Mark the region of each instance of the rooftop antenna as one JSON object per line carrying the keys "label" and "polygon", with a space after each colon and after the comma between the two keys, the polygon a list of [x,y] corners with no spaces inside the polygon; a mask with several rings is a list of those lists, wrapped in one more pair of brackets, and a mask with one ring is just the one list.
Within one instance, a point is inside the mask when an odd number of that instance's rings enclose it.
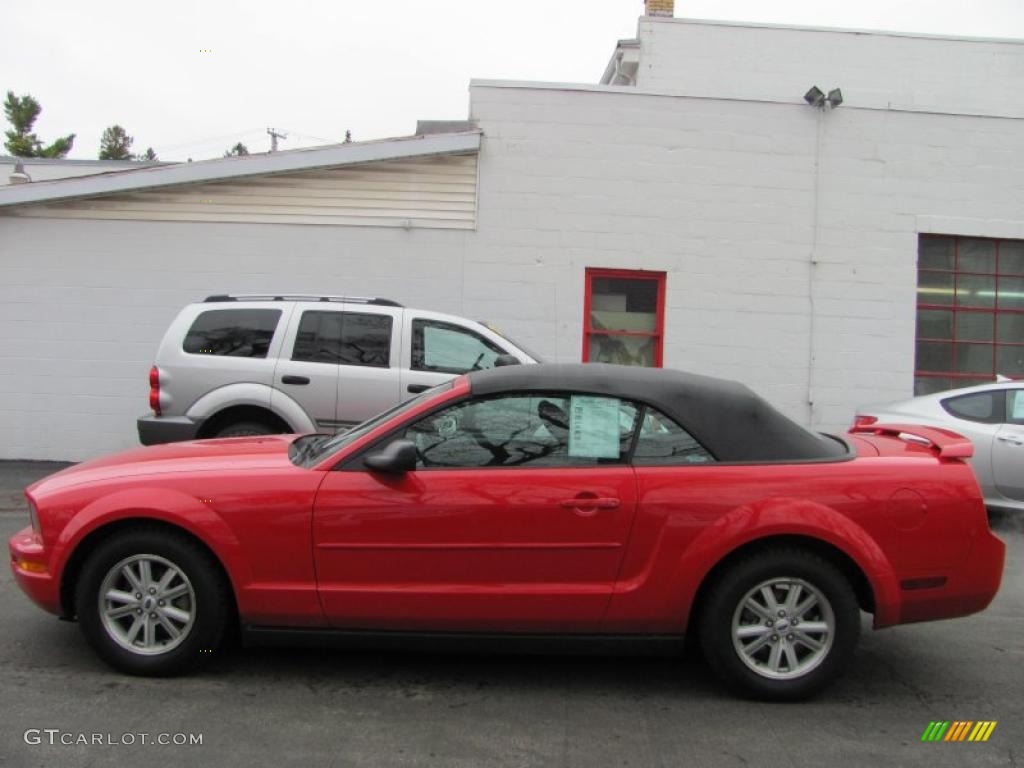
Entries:
{"label": "rooftop antenna", "polygon": [[271,152],[276,152],[278,149],[278,139],[287,139],[287,133],[283,132],[278,132],[272,128],[268,128],[267,131],[271,138]]}

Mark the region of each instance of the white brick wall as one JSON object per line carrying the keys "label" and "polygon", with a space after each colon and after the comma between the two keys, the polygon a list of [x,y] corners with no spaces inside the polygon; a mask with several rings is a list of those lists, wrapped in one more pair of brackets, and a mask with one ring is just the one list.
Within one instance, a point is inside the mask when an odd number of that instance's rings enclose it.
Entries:
{"label": "white brick wall", "polygon": [[[999,235],[1024,223],[1024,188],[1018,184],[1024,164],[1024,125],[1013,119],[935,115],[846,107],[824,114],[805,105],[676,97],[625,89],[518,87],[477,82],[472,89],[472,116],[482,127],[480,242],[467,250],[466,275],[503,279],[509,268],[491,266],[507,256],[510,243],[540,310],[555,313],[557,357],[575,360],[580,351],[584,267],[663,269],[668,272],[665,364],[743,380],[802,422],[829,429],[845,428],[858,404],[910,396],[912,389],[918,218],[956,219],[972,234]],[[809,264],[814,242],[815,155],[819,119],[823,120],[818,213],[817,266]],[[811,323],[809,280],[814,269],[813,377],[810,373]]]}
{"label": "white brick wall", "polygon": [[1016,97],[1024,70],[1024,41],[958,39],[851,31],[791,28],[641,17],[638,34],[641,48],[637,84],[640,89],[699,96],[788,101],[798,102],[813,83],[826,90],[839,86],[848,104],[869,107],[1024,117],[1024,102]]}

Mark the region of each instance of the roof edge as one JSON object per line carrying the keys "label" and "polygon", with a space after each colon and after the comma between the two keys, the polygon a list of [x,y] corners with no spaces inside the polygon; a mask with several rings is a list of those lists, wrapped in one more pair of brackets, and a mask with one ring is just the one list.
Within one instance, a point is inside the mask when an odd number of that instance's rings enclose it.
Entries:
{"label": "roof edge", "polygon": [[453,133],[404,137],[367,142],[349,143],[257,155],[223,158],[164,166],[149,167],[0,187],[0,207],[34,203],[47,203],[77,198],[212,181],[217,181],[387,160],[480,151],[481,131],[473,130]]}
{"label": "roof edge", "polygon": [[736,27],[775,30],[785,30],[802,32],[846,34],[862,36],[874,36],[967,42],[1024,45],[1024,39],[935,33],[914,32],[874,29],[833,27],[797,24],[692,18],[678,17],[674,18],[645,16],[640,18],[640,22],[685,24],[709,26]]}

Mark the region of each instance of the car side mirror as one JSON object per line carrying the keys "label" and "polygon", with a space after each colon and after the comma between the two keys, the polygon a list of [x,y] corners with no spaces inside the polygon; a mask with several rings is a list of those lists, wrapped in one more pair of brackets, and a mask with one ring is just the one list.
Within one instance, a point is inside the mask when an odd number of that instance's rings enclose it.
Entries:
{"label": "car side mirror", "polygon": [[415,470],[417,458],[417,449],[415,443],[406,439],[396,439],[382,449],[366,456],[364,460],[365,466],[374,471],[395,474],[401,474]]}
{"label": "car side mirror", "polygon": [[513,355],[509,354],[502,354],[497,356],[494,363],[494,367],[498,367],[512,365],[520,365],[521,361]]}

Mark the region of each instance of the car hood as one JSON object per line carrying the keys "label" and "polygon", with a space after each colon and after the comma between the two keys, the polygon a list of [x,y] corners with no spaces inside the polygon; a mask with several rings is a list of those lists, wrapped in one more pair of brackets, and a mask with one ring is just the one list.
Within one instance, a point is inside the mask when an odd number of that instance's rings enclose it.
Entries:
{"label": "car hood", "polygon": [[166,444],[134,449],[82,462],[42,479],[27,488],[27,492],[35,496],[82,484],[108,480],[186,472],[234,470],[266,470],[292,465],[287,452],[296,435],[269,435],[265,436],[202,440]]}

